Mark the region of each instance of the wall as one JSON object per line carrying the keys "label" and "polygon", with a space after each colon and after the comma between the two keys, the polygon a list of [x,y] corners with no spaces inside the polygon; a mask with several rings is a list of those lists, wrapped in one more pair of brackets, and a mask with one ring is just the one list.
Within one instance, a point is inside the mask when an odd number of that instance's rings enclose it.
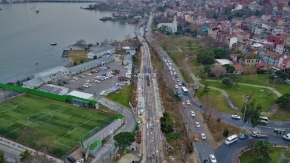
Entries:
{"label": "wall", "polygon": [[[33,155],[35,155],[37,151],[34,148],[26,146],[26,145],[16,142],[8,138],[2,137],[0,137],[0,144],[1,144],[8,147],[18,151],[22,151],[21,152],[25,150],[31,151]],[[58,163],[64,163],[64,161],[57,157],[40,151],[38,151],[38,154],[41,155],[46,155],[47,158],[55,161]]]}

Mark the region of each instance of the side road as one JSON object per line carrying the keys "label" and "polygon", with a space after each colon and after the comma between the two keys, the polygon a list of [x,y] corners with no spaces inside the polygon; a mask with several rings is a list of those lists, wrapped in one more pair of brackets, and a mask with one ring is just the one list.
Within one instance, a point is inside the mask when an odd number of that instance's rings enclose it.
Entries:
{"label": "side road", "polygon": [[[130,109],[120,105],[104,97],[100,99],[99,98],[98,102],[103,105],[117,112],[118,112],[124,116],[126,120],[124,125],[116,134],[119,132],[132,132],[136,124],[136,121],[133,114]],[[104,162],[105,159],[109,158],[116,153],[118,149],[114,147],[114,142],[113,138],[115,134],[112,134],[107,141],[98,151],[95,155],[95,157],[92,161],[91,163],[99,163]]]}

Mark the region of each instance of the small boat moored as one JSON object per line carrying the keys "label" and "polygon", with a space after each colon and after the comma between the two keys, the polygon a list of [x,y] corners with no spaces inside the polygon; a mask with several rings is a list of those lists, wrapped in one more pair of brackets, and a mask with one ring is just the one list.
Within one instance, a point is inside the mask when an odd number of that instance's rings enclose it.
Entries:
{"label": "small boat moored", "polygon": [[51,46],[53,46],[57,45],[57,43],[50,43]]}
{"label": "small boat moored", "polygon": [[35,13],[39,13],[39,10],[38,9],[34,10],[37,12]]}

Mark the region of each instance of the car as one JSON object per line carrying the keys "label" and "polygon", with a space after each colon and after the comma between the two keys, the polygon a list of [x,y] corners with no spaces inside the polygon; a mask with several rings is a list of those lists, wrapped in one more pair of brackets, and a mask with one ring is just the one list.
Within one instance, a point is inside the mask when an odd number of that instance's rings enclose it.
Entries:
{"label": "car", "polygon": [[91,73],[87,73],[88,77],[89,76],[93,75]]}
{"label": "car", "polygon": [[90,81],[91,80],[86,80],[86,83],[89,83]]}
{"label": "car", "polygon": [[76,162],[79,163],[84,163],[84,159],[80,159]]}
{"label": "car", "polygon": [[180,82],[179,78],[177,78],[176,81],[179,82]]}
{"label": "car", "polygon": [[84,75],[80,75],[81,79],[82,78],[86,77]]}
{"label": "car", "polygon": [[178,85],[175,85],[175,88],[178,89]]}
{"label": "car", "polygon": [[211,162],[212,163],[217,163],[217,161],[214,155],[212,153],[211,155],[210,153],[209,158]]}
{"label": "car", "polygon": [[198,141],[199,139],[197,134],[195,134],[193,135],[194,141]]}
{"label": "car", "polygon": [[65,85],[62,83],[58,83],[58,85],[63,86]]}
{"label": "car", "polygon": [[190,111],[190,115],[193,117],[195,117],[195,112],[194,111]]}
{"label": "car", "polygon": [[180,86],[183,84],[180,82],[177,84]]}
{"label": "car", "polygon": [[200,128],[198,127],[200,127],[200,123],[199,122],[195,122],[196,127]]}
{"label": "car", "polygon": [[250,137],[246,134],[241,134],[239,137],[240,140],[244,140]]}
{"label": "car", "polygon": [[186,103],[189,105],[190,105],[190,101],[188,99]]}
{"label": "car", "polygon": [[85,90],[81,87],[76,88],[79,90]]}
{"label": "car", "polygon": [[288,134],[283,135],[283,139],[290,140],[290,133],[286,133]]}
{"label": "car", "polygon": [[102,91],[101,90],[100,95],[104,95],[106,92],[107,91]]}
{"label": "car", "polygon": [[95,82],[100,83],[100,81],[99,80],[95,80]]}
{"label": "car", "polygon": [[182,82],[182,86],[185,86],[186,88],[186,83],[184,82]]}
{"label": "car", "polygon": [[74,163],[75,161],[76,160],[72,157],[67,157],[67,159],[70,163]]}
{"label": "car", "polygon": [[209,161],[207,159],[202,162],[204,163],[209,163]]}
{"label": "car", "polygon": [[241,117],[235,114],[233,115],[231,115],[232,120],[233,119],[237,119],[240,120],[241,118]]}
{"label": "car", "polygon": [[65,84],[69,84],[69,82],[65,81],[62,82]]}
{"label": "car", "polygon": [[73,77],[73,80],[78,80],[78,78],[77,77]]}
{"label": "car", "polygon": [[204,140],[206,140],[206,135],[203,133],[201,133],[201,138]]}

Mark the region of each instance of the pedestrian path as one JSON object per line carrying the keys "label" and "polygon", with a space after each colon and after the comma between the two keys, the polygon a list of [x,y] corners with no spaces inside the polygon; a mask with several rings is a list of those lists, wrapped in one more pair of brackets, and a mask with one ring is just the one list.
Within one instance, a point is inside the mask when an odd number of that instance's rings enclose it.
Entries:
{"label": "pedestrian path", "polygon": [[[135,127],[136,123],[133,113],[131,112],[129,108],[127,108],[108,99],[104,97],[104,98],[99,99],[98,102],[103,105],[123,115],[126,120],[124,124],[119,130],[119,131],[124,132],[132,132]],[[113,137],[119,132],[115,132],[117,133],[110,135],[106,143],[101,147],[95,155],[94,158],[91,163],[99,163],[103,162],[107,159],[114,155],[118,150],[119,149],[114,146],[114,142]]]}

